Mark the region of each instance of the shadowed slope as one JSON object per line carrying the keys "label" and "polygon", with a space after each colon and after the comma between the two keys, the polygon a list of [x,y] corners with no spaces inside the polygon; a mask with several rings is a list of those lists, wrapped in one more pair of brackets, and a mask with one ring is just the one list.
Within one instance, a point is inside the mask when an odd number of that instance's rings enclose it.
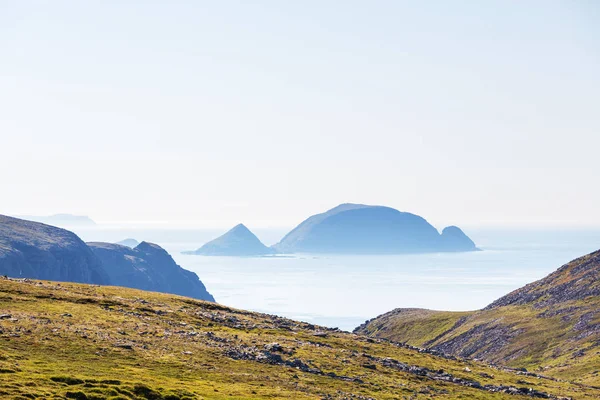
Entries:
{"label": "shadowed slope", "polygon": [[80,238],[70,231],[36,222],[28,221],[0,215],[0,274],[15,277],[43,279],[88,283],[105,284],[110,283],[109,279],[102,267],[101,262],[85,244]]}
{"label": "shadowed slope", "polygon": [[196,274],[180,267],[166,251],[157,245],[144,242],[132,249],[126,246],[109,243],[93,242],[87,244],[101,260],[113,284],[132,288],[183,295],[203,300],[214,301],[213,297],[207,290]]}

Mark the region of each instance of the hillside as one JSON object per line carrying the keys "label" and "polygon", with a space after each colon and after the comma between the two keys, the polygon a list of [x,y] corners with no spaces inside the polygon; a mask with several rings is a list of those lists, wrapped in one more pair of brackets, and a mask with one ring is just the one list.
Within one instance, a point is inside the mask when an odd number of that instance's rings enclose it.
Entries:
{"label": "hillside", "polygon": [[6,275],[19,278],[33,278],[86,283],[106,284],[110,282],[108,276],[102,267],[101,262],[82,240],[73,233],[63,229],[35,222],[0,215],[0,275]]}
{"label": "hillside", "polygon": [[177,265],[167,251],[155,244],[143,242],[132,248],[123,245],[108,243],[92,242],[87,244],[101,261],[104,268],[109,277],[112,284],[126,287],[181,295],[214,302],[213,296],[207,290],[196,274]]}
{"label": "hillside", "polygon": [[342,204],[324,213],[311,216],[295,228],[272,248],[282,253],[327,253],[372,254],[417,253],[478,250],[475,245],[458,227],[446,227],[441,234],[422,217],[387,207],[356,204]]}
{"label": "hillside", "polygon": [[593,399],[600,393],[597,389],[517,371],[490,367],[474,362],[444,358],[403,346],[273,316],[232,309],[215,304],[177,296],[113,287],[0,278],[0,397],[15,399],[56,398],[85,399],[253,399],[260,398],[283,399],[405,399],[425,398],[512,399],[529,397]]}
{"label": "hillside", "polygon": [[548,276],[502,297],[480,311],[454,313],[439,311],[407,309],[398,309],[382,315],[358,327],[355,332],[432,349],[457,356],[476,358],[517,368],[522,367],[565,379],[576,377],[577,381],[600,386],[600,250],[572,261]]}
{"label": "hillside", "polygon": [[197,250],[193,251],[185,252],[185,254],[203,255],[210,256],[254,256],[269,255],[275,253],[274,250],[266,246],[243,224],[238,224],[223,235],[205,244]]}

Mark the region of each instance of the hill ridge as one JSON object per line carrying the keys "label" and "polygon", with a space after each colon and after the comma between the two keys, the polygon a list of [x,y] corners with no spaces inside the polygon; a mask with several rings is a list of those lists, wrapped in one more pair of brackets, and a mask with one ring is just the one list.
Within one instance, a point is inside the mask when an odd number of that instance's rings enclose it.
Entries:
{"label": "hill ridge", "polygon": [[462,312],[453,312],[399,308],[367,321],[355,329],[356,333],[408,343],[412,345],[429,348],[451,355],[481,359],[517,368],[540,369],[546,374],[565,379],[576,373],[579,382],[600,386],[600,378],[597,367],[600,359],[600,251],[596,251],[565,264],[549,275],[512,292],[500,298],[481,310]]}

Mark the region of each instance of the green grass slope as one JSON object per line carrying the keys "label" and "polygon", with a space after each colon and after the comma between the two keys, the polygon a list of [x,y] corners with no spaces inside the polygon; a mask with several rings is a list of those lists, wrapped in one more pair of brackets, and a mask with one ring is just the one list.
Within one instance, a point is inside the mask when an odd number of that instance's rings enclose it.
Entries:
{"label": "green grass slope", "polygon": [[600,386],[600,251],[574,260],[543,279],[535,282],[504,296],[480,311],[458,313],[426,310],[398,309],[380,316],[358,327],[355,332],[372,336],[432,349],[446,354],[479,359],[516,368],[524,368],[559,378]]}
{"label": "green grass slope", "polygon": [[600,392],[587,386],[525,373],[490,367],[476,362],[444,358],[377,339],[323,328],[274,316],[232,309],[213,303],[170,295],[113,287],[0,278],[0,399],[150,399],[161,400],[194,399],[428,399],[432,398],[497,399],[535,397],[596,399]]}

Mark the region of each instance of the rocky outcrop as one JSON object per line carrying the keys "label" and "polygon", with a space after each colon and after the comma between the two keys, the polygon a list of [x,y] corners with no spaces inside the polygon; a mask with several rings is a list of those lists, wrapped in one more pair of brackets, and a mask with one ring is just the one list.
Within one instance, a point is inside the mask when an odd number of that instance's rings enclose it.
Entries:
{"label": "rocky outcrop", "polygon": [[264,245],[244,224],[239,224],[221,236],[207,243],[195,251],[185,252],[185,254],[190,254],[210,256],[258,256],[274,254],[274,250]]}
{"label": "rocky outcrop", "polygon": [[441,234],[421,216],[399,211],[389,207],[355,204],[343,204],[324,213],[312,216],[300,224],[273,247],[280,253],[330,253],[375,254],[416,253],[457,251],[472,251],[477,250],[474,243],[457,227],[447,227]]}
{"label": "rocky outcrop", "polygon": [[196,274],[181,268],[165,250],[156,244],[144,242],[132,249],[126,246],[111,243],[93,242],[87,244],[101,261],[111,281],[115,285],[152,291],[176,294],[214,302],[213,296],[207,290]]}
{"label": "rocky outcrop", "polygon": [[88,248],[82,240],[73,233],[63,229],[35,222],[0,215],[0,274],[13,277],[100,284],[109,284],[110,280],[97,256]]}

